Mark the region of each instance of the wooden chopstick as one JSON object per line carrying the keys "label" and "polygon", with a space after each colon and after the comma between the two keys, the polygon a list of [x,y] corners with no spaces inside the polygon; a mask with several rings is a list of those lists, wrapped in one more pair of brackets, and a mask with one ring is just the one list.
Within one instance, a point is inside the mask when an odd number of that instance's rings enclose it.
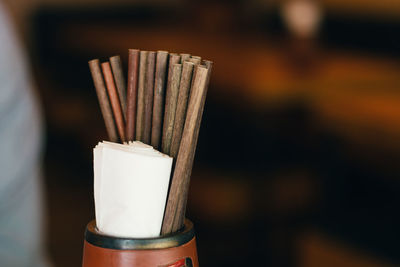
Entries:
{"label": "wooden chopstick", "polygon": [[174,223],[172,228],[173,232],[177,231],[183,226],[184,222],[187,202],[189,188],[190,180],[196,148],[200,129],[201,122],[205,104],[206,96],[208,89],[210,81],[213,62],[208,60],[203,62],[208,71],[207,73],[205,87],[204,85],[204,90],[199,109],[198,110],[198,115],[195,128],[195,132],[193,134],[195,137],[192,142],[193,148],[190,161],[186,168],[187,174],[183,188],[184,188],[183,192],[176,208],[177,209],[176,214],[174,219]]}
{"label": "wooden chopstick", "polygon": [[112,72],[111,67],[109,62],[106,62],[101,64],[106,85],[112,109],[114,114],[114,118],[116,123],[121,142],[125,142],[126,141],[125,136],[125,128],[124,121],[122,113],[121,105],[119,99]]}
{"label": "wooden chopstick", "polygon": [[139,66],[139,59],[140,51],[136,49],[129,49],[128,73],[127,97],[126,120],[126,137],[127,141],[134,141],[135,137],[136,116],[137,102],[138,77],[139,73],[138,74]]}
{"label": "wooden chopstick", "polygon": [[126,120],[126,84],[123,72],[123,69],[121,61],[120,56],[114,56],[109,59],[111,66],[114,79],[118,92],[119,99],[120,101],[123,114],[124,120]]}
{"label": "wooden chopstick", "polygon": [[144,103],[144,118],[143,131],[143,135],[142,139],[145,144],[150,144],[151,139],[152,117],[153,104],[154,86],[155,65],[156,61],[156,52],[151,51],[148,54],[146,69],[145,80]]}
{"label": "wooden chopstick", "polygon": [[101,111],[105,124],[108,135],[111,142],[118,142],[118,136],[112,110],[109,99],[106,87],[104,81],[100,66],[100,62],[97,58],[89,61],[89,66],[93,80]]}
{"label": "wooden chopstick", "polygon": [[184,62],[183,65],[182,74],[177,102],[176,113],[174,122],[172,138],[170,152],[171,157],[176,158],[181,140],[185,119],[187,108],[187,106],[190,90],[192,80],[194,65],[192,62]]}
{"label": "wooden chopstick", "polygon": [[136,140],[141,141],[143,141],[144,120],[145,106],[145,78],[148,54],[148,51],[140,51],[139,71],[138,84],[137,103],[136,126]]}
{"label": "wooden chopstick", "polygon": [[177,231],[181,228],[185,212],[187,194],[197,142],[202,114],[206,97],[208,76],[211,70],[204,66],[198,65],[196,69],[187,110],[186,118],[180,146],[171,183],[169,195],[165,212],[162,229],[162,234],[166,234]]}
{"label": "wooden chopstick", "polygon": [[164,118],[163,127],[162,144],[161,149],[162,147],[162,152],[169,155],[170,154],[170,150],[172,138],[173,129],[175,117],[180,84],[182,69],[182,64],[173,64],[172,69],[171,75],[171,79],[169,82],[169,90],[166,97]]}
{"label": "wooden chopstick", "polygon": [[152,119],[151,140],[151,144],[155,149],[159,149],[161,140],[162,128],[163,117],[164,107],[165,91],[167,79],[166,80],[167,74],[168,56],[168,52],[164,51],[158,51],[157,53],[156,66],[154,87],[154,91],[153,110]]}
{"label": "wooden chopstick", "polygon": [[165,114],[169,113],[169,103],[171,96],[172,75],[172,71],[174,64],[179,64],[181,59],[180,55],[174,53],[170,53],[169,56],[168,70],[167,81],[167,86],[165,96],[165,105],[163,119],[162,117],[163,123],[162,127],[161,148],[162,153],[163,151],[162,147],[163,145],[164,140],[166,137],[166,131],[165,126],[166,128],[165,119]]}

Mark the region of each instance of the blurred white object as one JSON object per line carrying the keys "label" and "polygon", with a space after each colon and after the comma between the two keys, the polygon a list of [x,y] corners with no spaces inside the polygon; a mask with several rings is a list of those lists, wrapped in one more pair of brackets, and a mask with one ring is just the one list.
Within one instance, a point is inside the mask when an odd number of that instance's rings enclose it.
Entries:
{"label": "blurred white object", "polygon": [[287,26],[290,32],[297,37],[304,38],[313,38],[319,29],[320,24],[322,17],[322,11],[320,6],[315,1],[311,0],[289,0],[283,5],[282,10],[282,15]]}
{"label": "blurred white object", "polygon": [[9,18],[0,0],[0,145],[1,149],[0,158],[0,267],[41,267],[48,266],[44,248],[43,202],[41,168],[41,156],[43,133],[40,108],[33,92],[32,83],[29,73],[26,57]]}
{"label": "blurred white object", "polygon": [[161,228],[167,196],[172,164],[172,158],[155,150],[151,146],[138,142],[131,142],[128,144],[120,144],[108,142],[100,142],[94,149],[94,189],[96,220],[97,227],[99,231],[105,234],[117,237],[138,238],[147,238],[156,237],[160,235]]}

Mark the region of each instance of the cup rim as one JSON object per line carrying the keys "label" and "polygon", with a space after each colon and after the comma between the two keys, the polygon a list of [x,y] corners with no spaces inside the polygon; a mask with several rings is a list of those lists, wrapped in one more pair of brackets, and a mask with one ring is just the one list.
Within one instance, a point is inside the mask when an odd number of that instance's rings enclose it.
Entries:
{"label": "cup rim", "polygon": [[185,219],[184,227],[180,230],[174,233],[154,238],[125,238],[109,236],[102,233],[98,231],[95,220],[90,221],[86,227],[85,236],[85,240],[89,243],[95,246],[103,248],[121,250],[139,250],[162,249],[177,247],[185,244],[192,240],[195,236],[193,224],[189,219]]}

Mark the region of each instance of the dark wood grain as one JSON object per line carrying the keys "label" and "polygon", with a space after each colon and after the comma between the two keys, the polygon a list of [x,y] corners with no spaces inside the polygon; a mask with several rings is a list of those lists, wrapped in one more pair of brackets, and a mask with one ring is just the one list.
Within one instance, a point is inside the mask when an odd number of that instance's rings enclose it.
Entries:
{"label": "dark wood grain", "polygon": [[110,64],[109,62],[105,62],[101,64],[101,65],[109,97],[114,116],[114,117],[117,127],[118,132],[121,142],[125,142],[126,141],[125,136],[125,127],[121,106],[119,99],[118,94],[114,80],[113,75]]}
{"label": "dark wood grain", "polygon": [[151,140],[151,144],[154,148],[158,150],[161,142],[162,128],[163,119],[164,105],[166,86],[167,78],[168,56],[168,52],[164,51],[158,51],[157,53],[156,66],[154,86],[154,93],[153,110],[152,119]]}
{"label": "dark wood grain", "polygon": [[136,116],[137,100],[138,77],[139,71],[138,73],[139,67],[139,59],[140,51],[136,49],[129,49],[128,72],[127,98],[126,119],[126,137],[127,141],[134,141],[135,137]]}
{"label": "dark wood grain", "polygon": [[142,139],[145,144],[150,144],[151,140],[152,116],[153,106],[154,86],[155,70],[156,56],[156,52],[152,51],[148,53],[146,68],[145,80],[144,103],[144,118],[143,131],[143,135]]}
{"label": "dark wood grain", "polygon": [[183,65],[178,97],[175,118],[174,122],[172,138],[170,152],[171,157],[176,158],[181,140],[186,114],[188,101],[192,79],[194,64],[191,62],[184,62]]}
{"label": "dark wood grain", "polygon": [[138,84],[137,102],[136,123],[136,140],[141,141],[143,141],[144,122],[145,104],[145,82],[146,70],[148,54],[148,51],[140,51],[139,69]]}
{"label": "dark wood grain", "polygon": [[120,56],[117,55],[109,58],[112,70],[115,83],[117,88],[123,114],[124,119],[126,122],[126,105],[127,107],[126,100],[126,83],[125,78],[123,72],[123,67],[122,65]]}
{"label": "dark wood grain", "polygon": [[110,141],[114,142],[118,142],[118,136],[112,110],[104,80],[100,66],[100,62],[97,58],[93,60],[89,61],[89,66],[93,80],[100,107],[101,112],[105,123],[106,128]]}
{"label": "dark wood grain", "polygon": [[169,85],[169,90],[166,97],[164,119],[163,123],[162,148],[162,152],[169,155],[170,154],[170,150],[172,138],[173,129],[175,117],[180,84],[182,69],[182,64],[173,64],[172,68],[170,84]]}
{"label": "dark wood grain", "polygon": [[192,168],[197,142],[202,114],[204,106],[207,89],[207,84],[209,69],[203,66],[196,66],[195,74],[189,100],[185,122],[183,133],[173,175],[162,227],[162,234],[166,234],[177,231],[180,227],[180,221],[185,212],[186,199]]}

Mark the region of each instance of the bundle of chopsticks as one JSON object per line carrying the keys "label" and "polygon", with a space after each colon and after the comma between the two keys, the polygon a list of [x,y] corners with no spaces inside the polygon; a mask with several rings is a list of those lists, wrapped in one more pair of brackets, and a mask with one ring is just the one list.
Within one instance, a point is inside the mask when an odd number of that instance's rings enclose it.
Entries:
{"label": "bundle of chopsticks", "polygon": [[178,231],[184,224],[186,205],[190,179],[197,142],[212,66],[213,62],[188,54],[179,54],[162,51],[155,52],[130,49],[129,54],[127,83],[125,79],[120,57],[116,56],[111,57],[108,62],[101,63],[97,58],[88,62],[98,97],[101,110],[109,137],[111,142],[119,142],[140,141],[149,145],[174,158],[174,168],[172,172],[169,193],[162,226],[161,234],[168,234]]}

